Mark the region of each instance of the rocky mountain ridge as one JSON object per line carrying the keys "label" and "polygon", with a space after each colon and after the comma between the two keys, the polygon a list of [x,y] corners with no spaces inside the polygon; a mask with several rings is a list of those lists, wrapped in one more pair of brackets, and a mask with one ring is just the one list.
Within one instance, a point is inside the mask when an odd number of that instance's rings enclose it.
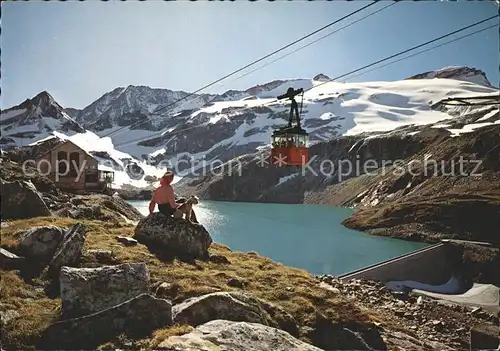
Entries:
{"label": "rocky mountain ridge", "polygon": [[449,67],[446,67],[438,70],[430,71],[415,75],[405,79],[425,79],[444,78],[448,78],[472,82],[485,86],[494,87],[491,83],[486,76],[485,72],[481,70],[469,67],[457,66],[453,66]]}
{"label": "rocky mountain ridge", "polygon": [[[179,98],[187,97],[188,93],[138,86],[116,88],[82,110],[64,109],[48,94],[44,92],[46,108],[41,109],[31,108],[30,118],[25,118],[25,110],[13,108],[2,112],[2,149],[7,150],[19,146],[33,145],[51,136],[64,137],[74,141],[89,152],[108,153],[118,163],[123,159],[128,158],[148,172],[162,173],[153,169],[171,167],[179,174],[188,175],[199,171],[203,163],[223,162],[269,148],[270,135],[274,129],[284,125],[288,119],[289,107],[288,102],[275,102],[274,98],[289,87],[311,89],[304,96],[302,111],[303,126],[308,130],[311,146],[342,136],[373,135],[398,130],[407,133],[415,133],[414,129],[404,127],[414,125],[419,126],[431,124],[449,117],[444,110],[430,108],[432,104],[450,96],[465,95],[491,94],[495,89],[466,80],[475,80],[476,70],[465,67],[446,72],[446,78],[434,78],[428,74],[416,79],[410,79],[397,82],[351,83],[328,82],[328,77],[320,73],[312,79],[277,80],[250,88],[245,91],[228,91],[221,95],[195,94],[169,109],[161,109]],[[117,186],[124,184],[139,186],[147,185],[127,176]],[[63,125],[53,123],[59,118],[64,121]],[[453,71],[459,79],[453,79]]]}
{"label": "rocky mountain ridge", "polygon": [[42,139],[54,131],[58,131],[64,133],[72,134],[85,132],[85,128],[67,114],[62,106],[58,104],[48,92],[43,91],[31,99],[27,99],[22,103],[6,110],[2,110],[0,124],[2,135],[0,139],[0,143],[3,147],[24,142],[30,140]]}
{"label": "rocky mountain ridge", "polygon": [[[187,97],[189,93],[181,91],[174,91],[167,89],[151,88],[147,86],[136,86],[130,85],[126,87],[119,87],[105,94],[85,108],[78,112],[76,119],[80,122],[88,129],[92,131],[97,132],[115,127],[120,127],[132,125],[137,125],[137,129],[151,130],[156,131],[162,129],[162,121],[155,117],[155,111],[163,109],[169,105],[168,113],[174,114],[182,109],[172,104],[176,101]],[[190,109],[197,109],[214,97],[213,95],[201,94],[196,94],[189,99]],[[163,115],[165,111],[157,113]]]}

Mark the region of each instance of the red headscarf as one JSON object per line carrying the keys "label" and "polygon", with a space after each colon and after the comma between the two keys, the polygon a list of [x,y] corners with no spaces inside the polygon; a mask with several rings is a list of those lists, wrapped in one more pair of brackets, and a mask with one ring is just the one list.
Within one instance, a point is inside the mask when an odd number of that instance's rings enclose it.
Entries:
{"label": "red headscarf", "polygon": [[160,185],[162,186],[166,185],[170,185],[170,184],[173,180],[174,176],[173,172],[169,171],[160,179]]}

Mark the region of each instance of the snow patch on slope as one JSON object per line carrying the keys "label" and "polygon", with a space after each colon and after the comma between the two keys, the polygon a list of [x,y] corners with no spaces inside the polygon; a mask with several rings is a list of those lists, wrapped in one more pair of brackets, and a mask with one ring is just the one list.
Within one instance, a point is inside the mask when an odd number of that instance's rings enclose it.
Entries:
{"label": "snow patch on slope", "polygon": [[491,83],[487,79],[485,74],[483,71],[468,67],[460,66],[449,66],[443,68],[423,73],[413,76],[407,79],[442,79],[440,78],[460,80],[483,86],[492,87]]}
{"label": "snow patch on slope", "polygon": [[500,112],[500,109],[495,109],[491,111],[484,116],[477,120],[476,122],[480,122],[481,121],[486,120],[492,117],[496,114]]}
{"label": "snow patch on slope", "polygon": [[446,129],[452,133],[451,137],[455,137],[465,133],[469,133],[479,128],[496,124],[500,124],[500,120],[496,120],[498,121],[492,122],[476,123],[465,125],[460,129]]}
{"label": "snow patch on slope", "polygon": [[300,174],[301,173],[294,173],[289,175],[288,175],[280,178],[277,185],[275,186],[278,186],[288,181],[289,180],[294,178]]}

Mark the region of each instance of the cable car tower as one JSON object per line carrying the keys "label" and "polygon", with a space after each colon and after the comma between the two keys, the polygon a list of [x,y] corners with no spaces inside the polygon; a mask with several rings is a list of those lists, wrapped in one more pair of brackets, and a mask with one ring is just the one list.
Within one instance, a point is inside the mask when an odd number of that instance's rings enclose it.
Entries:
{"label": "cable car tower", "polygon": [[[278,100],[291,99],[291,105],[288,126],[275,130],[271,137],[272,144],[271,157],[271,164],[279,166],[302,166],[308,162],[308,134],[305,130],[301,128],[300,119],[300,115],[295,97],[300,94],[302,95],[300,112],[302,111],[303,97],[304,92],[302,88],[295,90],[291,86],[286,93],[277,97]],[[295,119],[296,125],[292,125]]]}

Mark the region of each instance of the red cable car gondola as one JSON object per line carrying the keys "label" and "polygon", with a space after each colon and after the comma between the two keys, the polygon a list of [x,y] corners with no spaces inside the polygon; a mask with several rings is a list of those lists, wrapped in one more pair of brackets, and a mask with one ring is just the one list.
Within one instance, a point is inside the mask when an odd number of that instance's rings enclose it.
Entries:
{"label": "red cable car gondola", "polygon": [[[302,166],[308,162],[308,134],[305,130],[301,128],[300,119],[297,102],[295,100],[295,96],[302,94],[301,110],[302,110],[303,94],[303,89],[294,90],[291,86],[284,95],[277,96],[278,101],[286,98],[291,100],[291,106],[288,126],[274,131],[271,137],[272,144],[271,157],[271,163],[278,166]],[[294,111],[295,115],[296,125],[292,125]]]}

